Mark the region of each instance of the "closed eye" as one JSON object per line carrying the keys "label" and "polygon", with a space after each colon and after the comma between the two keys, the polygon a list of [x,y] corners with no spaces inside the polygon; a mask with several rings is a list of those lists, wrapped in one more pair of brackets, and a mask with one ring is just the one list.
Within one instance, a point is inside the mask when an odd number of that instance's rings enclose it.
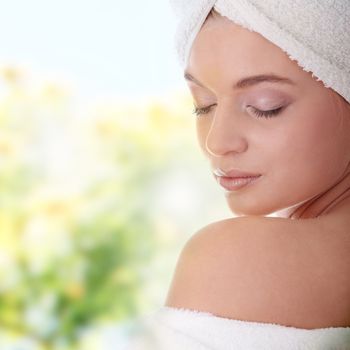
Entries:
{"label": "closed eye", "polygon": [[210,106],[200,108],[195,106],[194,107],[193,113],[198,116],[205,114],[207,114],[211,111],[212,107],[216,105],[217,104],[212,104],[214,105],[208,105]]}
{"label": "closed eye", "polygon": [[279,107],[280,108],[264,111],[262,111],[258,109],[252,107],[253,113],[259,117],[259,118],[262,117],[269,118],[278,115],[284,107],[283,106]]}

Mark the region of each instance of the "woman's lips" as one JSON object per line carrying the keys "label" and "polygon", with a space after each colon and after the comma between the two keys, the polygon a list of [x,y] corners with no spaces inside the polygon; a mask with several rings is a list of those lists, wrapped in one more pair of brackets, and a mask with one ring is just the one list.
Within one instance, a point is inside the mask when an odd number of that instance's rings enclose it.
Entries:
{"label": "woman's lips", "polygon": [[227,190],[230,191],[236,191],[254,182],[259,179],[261,175],[256,176],[240,177],[231,177],[214,175],[218,183]]}

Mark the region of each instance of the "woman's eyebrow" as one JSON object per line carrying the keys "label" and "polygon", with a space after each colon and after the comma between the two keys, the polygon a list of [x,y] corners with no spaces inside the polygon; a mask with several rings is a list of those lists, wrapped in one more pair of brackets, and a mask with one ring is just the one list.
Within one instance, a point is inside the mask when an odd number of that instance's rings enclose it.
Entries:
{"label": "woman's eyebrow", "polygon": [[[240,89],[252,86],[263,82],[280,83],[284,83],[292,85],[295,85],[295,82],[294,82],[288,78],[279,76],[274,74],[259,74],[261,75],[257,75],[246,77],[241,79],[234,85],[234,89]],[[186,72],[184,74],[184,78],[189,81],[191,81],[202,87],[206,87],[204,85],[195,78],[190,74],[190,73]]]}

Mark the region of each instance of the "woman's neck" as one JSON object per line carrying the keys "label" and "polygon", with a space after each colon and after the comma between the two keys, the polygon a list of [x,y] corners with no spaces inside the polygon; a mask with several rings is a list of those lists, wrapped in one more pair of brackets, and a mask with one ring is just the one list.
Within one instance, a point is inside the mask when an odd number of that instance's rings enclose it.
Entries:
{"label": "woman's neck", "polygon": [[277,217],[281,217],[293,219],[302,219],[315,218],[320,216],[329,215],[332,211],[332,214],[340,211],[350,213],[350,162],[343,176],[334,185],[323,193],[313,198],[302,203],[274,213]]}

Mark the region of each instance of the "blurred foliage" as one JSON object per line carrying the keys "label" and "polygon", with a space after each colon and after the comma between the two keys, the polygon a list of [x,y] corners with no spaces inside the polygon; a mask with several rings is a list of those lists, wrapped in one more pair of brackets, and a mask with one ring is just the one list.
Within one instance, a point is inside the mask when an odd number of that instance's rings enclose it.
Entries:
{"label": "blurred foliage", "polygon": [[157,249],[161,249],[164,226],[156,224],[152,211],[154,192],[163,173],[180,157],[191,157],[193,130],[189,125],[190,101],[186,95],[134,104],[115,101],[80,108],[67,88],[48,82],[41,82],[15,67],[5,67],[1,69],[0,112],[0,307],[1,349],[7,349],[2,341],[5,337],[30,339],[33,349],[75,349],[84,329],[108,320],[125,320],[147,309],[149,302],[142,288],[150,277],[147,267]]}

